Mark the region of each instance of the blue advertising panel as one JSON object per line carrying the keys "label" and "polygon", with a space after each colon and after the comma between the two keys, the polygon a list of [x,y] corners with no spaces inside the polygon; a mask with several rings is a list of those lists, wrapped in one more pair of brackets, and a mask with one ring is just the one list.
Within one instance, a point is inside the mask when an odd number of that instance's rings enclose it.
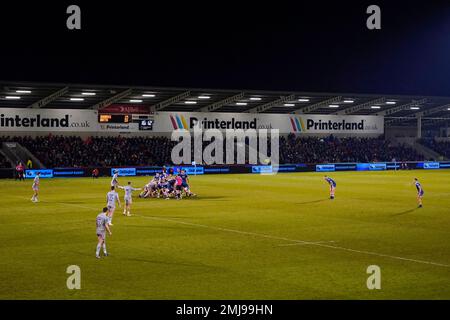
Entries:
{"label": "blue advertising panel", "polygon": [[357,170],[357,164],[355,163],[336,163],[335,166],[335,171],[345,171],[352,170],[350,171]]}
{"label": "blue advertising panel", "polygon": [[324,165],[316,165],[316,171],[319,172],[328,172],[335,171],[335,165],[333,164],[328,164]]}
{"label": "blue advertising panel", "polygon": [[51,169],[41,169],[39,170],[25,170],[25,178],[32,178],[34,179],[37,173],[40,172],[41,175],[39,176],[42,178],[53,178],[53,170]]}
{"label": "blue advertising panel", "polygon": [[205,173],[204,171],[204,167],[202,166],[175,166],[173,167],[168,167],[167,170],[168,170],[172,168],[174,174],[178,174],[181,170],[185,170],[188,175],[200,175]]}
{"label": "blue advertising panel", "polygon": [[359,171],[366,171],[370,170],[369,165],[369,163],[357,163],[356,170]]}
{"label": "blue advertising panel", "polygon": [[155,175],[156,173],[160,173],[162,170],[162,168],[158,167],[160,168],[136,168],[136,175],[140,176],[151,175]]}
{"label": "blue advertising panel", "polygon": [[295,172],[297,170],[297,166],[284,165],[280,165],[278,168],[278,172]]}
{"label": "blue advertising panel", "polygon": [[272,166],[252,166],[252,173],[272,173],[273,171],[273,170]]}
{"label": "blue advertising panel", "polygon": [[450,163],[446,162],[440,162],[440,166],[438,167],[443,168],[450,168]]}
{"label": "blue advertising panel", "polygon": [[426,169],[439,169],[440,167],[440,166],[439,162],[424,162],[423,164],[423,168]]}
{"label": "blue advertising panel", "polygon": [[111,171],[111,175],[112,177],[114,175],[114,171],[117,170],[118,172],[118,176],[136,176],[136,168],[112,168]]}
{"label": "blue advertising panel", "polygon": [[80,177],[87,176],[86,170],[84,169],[53,169],[53,177]]}
{"label": "blue advertising panel", "polygon": [[386,163],[373,163],[369,164],[369,170],[374,171],[386,170],[387,168],[387,167]]}
{"label": "blue advertising panel", "polygon": [[195,167],[189,166],[191,167],[180,167],[184,170],[185,170],[188,175],[197,175],[204,174],[204,167],[202,166],[193,166]]}
{"label": "blue advertising panel", "polygon": [[211,168],[204,168],[204,173],[230,173],[230,167],[213,167]]}

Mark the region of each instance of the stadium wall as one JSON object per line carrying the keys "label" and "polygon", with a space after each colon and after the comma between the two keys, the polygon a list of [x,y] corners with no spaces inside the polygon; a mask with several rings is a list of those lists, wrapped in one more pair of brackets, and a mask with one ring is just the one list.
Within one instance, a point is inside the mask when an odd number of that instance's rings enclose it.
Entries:
{"label": "stadium wall", "polygon": [[[368,163],[338,163],[316,164],[287,164],[274,167],[267,165],[224,165],[172,166],[176,172],[181,168],[186,170],[189,175],[218,174],[266,174],[283,173],[306,172],[329,172],[352,171],[375,171],[398,170],[427,170],[450,169],[450,161],[444,161],[442,162],[390,162]],[[41,172],[41,178],[63,178],[92,177],[93,166],[88,168],[59,168],[35,170],[25,170],[25,177],[28,179],[34,178],[37,172]],[[104,176],[111,177],[114,170],[118,170],[120,176],[152,176],[161,171],[163,167],[157,166],[149,167],[109,167],[97,168],[100,176]],[[14,178],[15,173],[14,169],[0,169],[0,178]],[[171,169],[171,166],[166,167]]]}
{"label": "stadium wall", "polygon": [[191,131],[201,126],[202,130],[213,129],[224,131],[231,129],[278,129],[281,136],[291,134],[310,136],[326,136],[332,134],[338,136],[349,136],[372,137],[384,134],[384,118],[379,116],[353,116],[298,114],[267,114],[233,113],[168,112],[158,112],[148,116],[153,120],[152,125],[144,128],[141,121],[129,123],[119,123],[99,122],[99,110],[62,109],[0,108],[0,134],[7,135],[27,135],[38,136],[50,134],[58,135],[97,136],[115,136],[119,135],[136,136],[162,135],[167,137],[175,130],[187,130]]}

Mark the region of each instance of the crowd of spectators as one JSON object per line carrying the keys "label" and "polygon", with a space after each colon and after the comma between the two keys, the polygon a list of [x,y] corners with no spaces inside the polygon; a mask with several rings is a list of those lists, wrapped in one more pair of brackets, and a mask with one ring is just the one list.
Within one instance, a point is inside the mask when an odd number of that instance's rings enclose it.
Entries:
{"label": "crowd of spectators", "polygon": [[378,138],[356,138],[352,137],[342,138],[331,136],[323,138],[311,137],[297,137],[293,135],[280,138],[280,163],[328,163],[351,162],[364,162],[397,161],[419,161],[424,160],[423,156],[419,154],[412,148],[406,145],[393,145],[382,137]]}
{"label": "crowd of spectators", "polygon": [[[47,167],[97,167],[120,166],[146,166],[171,164],[171,150],[176,143],[165,137],[91,137],[83,139],[75,136],[57,136],[50,135],[38,137],[0,137],[0,141],[16,141],[25,147],[32,153]],[[420,161],[425,159],[419,154],[412,148],[405,145],[393,145],[382,137],[378,138],[339,138],[331,136],[325,138],[309,137],[297,137],[293,135],[280,138],[279,148],[280,152],[280,163],[322,163],[345,162],[366,162],[389,161]]]}
{"label": "crowd of spectators", "polygon": [[450,141],[439,141],[432,139],[434,138],[431,138],[427,139],[423,139],[419,142],[427,147],[433,150],[439,154],[447,158],[450,158]]}
{"label": "crowd of spectators", "polygon": [[74,136],[51,136],[31,137],[2,137],[1,140],[18,142],[32,153],[47,167],[84,167],[123,166],[128,165],[137,166],[160,165],[170,163],[171,151],[173,144],[169,139],[162,137],[133,137],[129,138],[119,137],[90,137],[86,139]]}

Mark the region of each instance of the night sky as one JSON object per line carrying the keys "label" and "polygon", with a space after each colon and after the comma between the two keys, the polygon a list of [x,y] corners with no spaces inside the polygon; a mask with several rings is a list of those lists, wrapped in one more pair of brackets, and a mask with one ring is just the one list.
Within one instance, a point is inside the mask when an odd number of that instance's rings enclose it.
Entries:
{"label": "night sky", "polygon": [[[295,1],[289,2],[277,1],[266,4],[261,1],[249,2],[239,1],[184,1],[180,3],[166,0],[164,6],[154,1],[99,2],[95,7],[86,0],[44,5],[38,3],[2,4],[0,15],[1,40],[0,45],[0,80],[159,86],[297,91],[431,95],[450,96],[450,1],[424,1],[413,3],[405,1],[352,1],[316,2],[306,5]],[[66,29],[66,7],[71,4],[80,4],[82,15],[82,31],[70,31]],[[382,29],[371,31],[366,28],[366,7],[374,3],[381,7]]]}

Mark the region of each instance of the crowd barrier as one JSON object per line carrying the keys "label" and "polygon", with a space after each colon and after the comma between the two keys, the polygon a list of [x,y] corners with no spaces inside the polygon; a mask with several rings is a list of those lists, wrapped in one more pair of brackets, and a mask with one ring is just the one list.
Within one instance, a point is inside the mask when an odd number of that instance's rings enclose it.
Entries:
{"label": "crowd barrier", "polygon": [[[450,169],[450,161],[446,162],[398,162],[354,163],[337,163],[315,164],[286,164],[275,167],[268,165],[219,165],[173,166],[175,172],[184,168],[189,175],[218,174],[234,174],[241,173],[257,174],[266,173],[268,174],[277,172],[281,173],[298,172],[326,172],[349,171],[372,171],[395,170],[402,170],[423,169],[427,170],[446,169]],[[36,170],[25,170],[25,179],[34,178],[37,172],[41,172],[41,178],[55,178],[62,177],[66,178],[77,177],[92,177],[92,171],[96,168],[91,167],[87,168],[59,168]],[[151,167],[107,167],[97,168],[99,172],[99,176],[112,176],[113,170],[118,170],[119,176],[150,176],[162,171],[162,166],[153,166]],[[14,178],[16,172],[12,169],[0,169],[0,178]],[[165,168],[172,168],[168,166]]]}

